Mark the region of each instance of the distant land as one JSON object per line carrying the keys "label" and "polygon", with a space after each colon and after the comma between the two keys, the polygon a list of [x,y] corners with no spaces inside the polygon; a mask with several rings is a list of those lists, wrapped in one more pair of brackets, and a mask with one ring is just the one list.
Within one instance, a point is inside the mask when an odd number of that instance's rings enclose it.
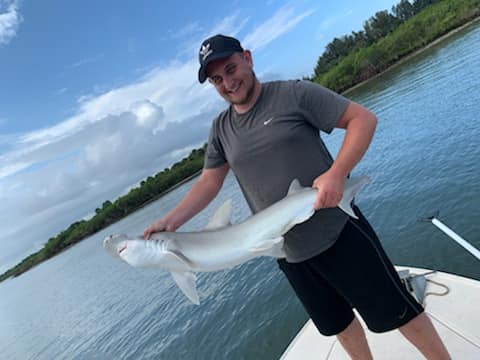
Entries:
{"label": "distant land", "polygon": [[[412,2],[401,0],[398,4],[393,6],[391,12],[387,10],[378,12],[364,23],[364,30],[334,39],[327,45],[325,51],[319,58],[313,74],[308,80],[321,84],[335,91],[345,93],[371,79],[476,21],[480,20],[480,0],[416,0]],[[50,238],[41,250],[32,254],[0,276],[0,281],[18,276],[35,266],[67,249],[71,246],[130,214],[198,175],[203,167],[205,144],[202,148],[193,150],[189,156],[153,176],[149,177],[141,182],[139,187],[131,189],[129,193],[116,199],[113,203],[108,200],[95,210],[95,214],[91,219],[78,221],[54,237]]]}

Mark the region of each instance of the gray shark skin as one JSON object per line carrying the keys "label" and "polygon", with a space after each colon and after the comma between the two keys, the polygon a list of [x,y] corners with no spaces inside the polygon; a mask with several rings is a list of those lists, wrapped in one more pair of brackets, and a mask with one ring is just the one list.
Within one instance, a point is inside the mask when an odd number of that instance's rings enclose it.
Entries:
{"label": "gray shark skin", "polygon": [[[161,232],[152,234],[150,240],[145,240],[141,237],[129,237],[123,234],[110,235],[104,239],[103,244],[105,250],[111,255],[135,267],[156,268],[169,271],[177,284],[190,301],[198,305],[199,297],[196,288],[196,279],[195,272],[207,272],[228,269],[241,264],[255,257],[264,256],[279,258],[285,257],[283,249],[283,235],[296,225],[309,219],[315,212],[314,205],[318,191],[313,188],[301,187],[297,180],[293,180],[286,196],[277,202],[237,224],[230,224],[233,203],[229,199],[217,210],[204,231],[188,232]],[[344,193],[338,207],[352,217],[357,218],[351,207],[352,200],[361,187],[370,181],[368,175],[356,178],[349,178],[345,180]]]}

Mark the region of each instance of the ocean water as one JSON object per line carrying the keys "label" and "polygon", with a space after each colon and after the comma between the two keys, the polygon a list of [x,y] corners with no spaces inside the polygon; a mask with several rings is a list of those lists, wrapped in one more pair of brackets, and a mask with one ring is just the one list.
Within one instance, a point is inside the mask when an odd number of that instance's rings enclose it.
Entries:
{"label": "ocean water", "polygon": [[[0,283],[0,359],[277,359],[308,317],[272,259],[256,259],[232,270],[197,275],[201,306],[192,305],[175,286],[169,274],[158,271],[132,268],[109,257],[101,248],[102,238],[111,233],[139,234],[151,222],[164,214],[182,198],[191,186],[191,182],[17,278]],[[396,264],[430,268],[480,279],[480,263],[431,224],[417,222],[416,218],[440,211],[440,219],[480,249],[480,140],[480,45],[480,27],[476,24],[351,93],[349,97],[373,110],[379,118],[378,130],[370,149],[353,173],[370,175],[374,181],[359,194],[357,202],[376,229],[386,250]],[[234,178],[229,176],[221,193],[209,207],[181,229],[187,231],[203,227],[217,206],[229,197],[234,201],[234,223],[250,215]],[[336,131],[325,139],[333,154],[338,150],[342,132]]]}

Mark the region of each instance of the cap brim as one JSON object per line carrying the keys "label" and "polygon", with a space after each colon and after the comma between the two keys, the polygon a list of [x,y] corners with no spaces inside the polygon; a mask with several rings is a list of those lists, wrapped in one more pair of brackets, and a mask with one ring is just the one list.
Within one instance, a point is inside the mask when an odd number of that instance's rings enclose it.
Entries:
{"label": "cap brim", "polygon": [[206,62],[202,65],[200,67],[198,73],[198,79],[200,83],[204,83],[207,78],[207,74],[206,73],[207,67],[210,62],[218,59],[230,57],[232,55],[238,51],[230,50],[225,52],[215,54],[208,58]]}

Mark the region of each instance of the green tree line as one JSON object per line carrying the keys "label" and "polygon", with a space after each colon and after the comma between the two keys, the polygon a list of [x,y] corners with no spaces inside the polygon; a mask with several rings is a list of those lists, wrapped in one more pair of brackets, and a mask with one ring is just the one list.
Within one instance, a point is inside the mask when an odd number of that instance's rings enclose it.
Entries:
{"label": "green tree line", "polygon": [[361,82],[366,80],[383,71],[406,56],[423,47],[439,37],[471,20],[480,16],[480,0],[414,0],[412,4],[407,0],[401,0],[397,5],[393,6],[391,13],[386,10],[378,12],[364,23],[364,30],[335,39],[327,45],[325,50],[318,60],[311,80],[338,92],[342,92]]}
{"label": "green tree line", "polygon": [[[327,45],[324,52],[319,58],[311,80],[319,83],[336,91],[341,92],[381,72],[402,58],[419,49],[453,29],[471,20],[480,16],[480,0],[416,0],[412,2],[402,0],[392,8],[392,13],[386,10],[378,12],[364,23],[363,30],[335,39]],[[70,246],[128,215],[147,203],[159,198],[163,194],[196,174],[202,169],[205,147],[193,150],[189,156],[171,166],[141,182],[139,187],[131,189],[129,193],[116,199],[113,203],[108,200],[95,210],[95,214],[90,220],[82,220],[71,224],[68,228],[49,240],[41,250],[29,256],[0,276],[0,282],[12,276],[17,276],[43,261],[48,259]]]}
{"label": "green tree line", "polygon": [[0,282],[12,276],[17,276],[28,270],[39,263],[48,259],[59,253],[63,250],[137,210],[141,207],[154,200],[184,181],[197,174],[202,169],[205,151],[205,147],[193,150],[189,156],[176,163],[153,176],[141,181],[140,186],[131,189],[127,194],[120,197],[113,202],[108,200],[103,203],[101,207],[95,209],[95,213],[91,219],[78,221],[72,224],[66,229],[54,237],[50,238],[41,250],[27,257],[14,267],[0,275]]}

